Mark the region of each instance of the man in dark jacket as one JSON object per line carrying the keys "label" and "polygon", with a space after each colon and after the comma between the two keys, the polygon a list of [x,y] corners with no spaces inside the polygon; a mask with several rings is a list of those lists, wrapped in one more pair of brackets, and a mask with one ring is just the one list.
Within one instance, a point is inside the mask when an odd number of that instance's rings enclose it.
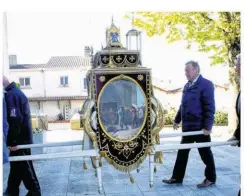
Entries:
{"label": "man in dark jacket", "polygon": [[[182,144],[198,142],[211,142],[210,134],[214,121],[215,107],[214,90],[214,86],[212,82],[204,78],[200,74],[200,68],[197,62],[193,61],[186,62],[185,73],[187,78],[189,82],[184,86],[181,104],[178,112],[175,118],[174,129],[178,129],[180,123],[182,120],[182,131],[185,132],[203,130],[205,135],[187,136],[183,136],[181,143]],[[205,173],[205,178],[203,182],[196,187],[206,187],[211,185],[215,183],[216,179],[216,173],[214,160],[212,152],[209,146],[205,148],[199,148],[198,150],[202,160],[206,166]],[[190,149],[178,150],[177,157],[172,177],[168,180],[163,180],[164,183],[172,184],[177,183],[182,183],[185,173]]]}
{"label": "man in dark jacket", "polygon": [[[240,135],[241,125],[241,99],[240,92],[239,92],[236,102],[236,113],[238,118],[238,122],[237,127],[233,135],[228,141],[237,140],[239,141],[237,145],[239,146],[240,148],[241,144],[241,139]],[[241,74],[240,75],[241,66],[241,56],[239,55],[237,56],[236,67],[236,72],[240,80]],[[238,195],[240,196],[240,190]],[[232,145],[235,146],[236,146],[236,145]]]}
{"label": "man in dark jacket", "polygon": [[[7,114],[9,126],[9,130],[7,138],[7,145],[10,151],[10,156],[16,156],[31,155],[31,149],[18,149],[17,145],[25,144],[29,144],[33,143],[32,136],[32,130],[29,105],[27,97],[24,94],[16,85],[14,82],[10,83],[8,79],[3,75],[3,85],[7,93],[6,93],[5,97],[7,108]],[[19,162],[10,162],[10,172],[8,180],[8,186],[6,191],[3,195],[10,196],[15,196],[19,195],[19,187],[22,180],[28,192],[27,196],[40,196],[41,194],[39,183],[34,169],[32,161],[21,161]]]}
{"label": "man in dark jacket", "polygon": [[8,163],[8,150],[6,144],[7,137],[8,131],[9,125],[8,127],[7,116],[7,112],[5,99],[3,94],[3,164]]}
{"label": "man in dark jacket", "polygon": [[[241,99],[240,92],[239,92],[236,102],[236,113],[238,118],[238,122],[237,127],[232,138],[229,139],[229,141],[233,140],[237,140],[239,141],[237,145],[240,147],[240,142],[241,144],[240,139],[241,139],[240,135],[241,119],[240,121],[241,117]],[[236,66],[236,72],[239,78],[241,76],[240,71],[241,58],[239,54],[237,57]]]}

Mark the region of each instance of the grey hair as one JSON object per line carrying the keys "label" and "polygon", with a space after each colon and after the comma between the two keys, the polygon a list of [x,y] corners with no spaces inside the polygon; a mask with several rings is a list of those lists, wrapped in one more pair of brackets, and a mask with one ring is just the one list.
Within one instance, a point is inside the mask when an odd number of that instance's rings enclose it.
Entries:
{"label": "grey hair", "polygon": [[198,69],[199,74],[200,72],[200,67],[198,63],[198,62],[191,60],[192,61],[188,61],[188,62],[184,64],[187,65],[191,64],[194,68]]}

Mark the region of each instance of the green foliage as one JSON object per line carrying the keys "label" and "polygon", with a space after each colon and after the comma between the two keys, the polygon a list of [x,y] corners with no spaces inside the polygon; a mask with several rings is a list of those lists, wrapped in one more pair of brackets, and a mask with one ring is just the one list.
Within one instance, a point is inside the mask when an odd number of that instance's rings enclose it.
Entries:
{"label": "green foliage", "polygon": [[20,88],[20,83],[18,83],[16,82],[17,87]]}
{"label": "green foliage", "polygon": [[[216,111],[215,115],[215,119],[214,124],[217,125],[223,124],[227,125],[228,123],[228,113],[224,111]],[[164,109],[165,121],[165,125],[173,125],[174,120],[177,112],[174,108],[170,108],[170,110],[169,111],[165,110]]]}
{"label": "green foliage", "polygon": [[[236,55],[240,53],[240,12],[137,12],[135,16],[134,25],[135,26],[145,31],[149,37],[156,35],[165,35],[165,36],[169,43],[175,42],[176,41],[183,40],[187,42],[187,48],[189,49],[193,43],[198,43],[198,50],[201,52],[210,53],[211,65],[222,64],[228,64],[231,68],[234,67]],[[231,83],[235,85],[238,81],[235,74],[230,74],[230,79]]]}
{"label": "green foliage", "polygon": [[228,124],[228,113],[226,112],[220,111],[216,111],[215,116],[215,124]]}
{"label": "green foliage", "polygon": [[169,111],[165,110],[164,109],[165,121],[165,125],[172,125],[174,121],[174,119],[176,115],[176,110],[174,108],[170,108],[170,110]]}

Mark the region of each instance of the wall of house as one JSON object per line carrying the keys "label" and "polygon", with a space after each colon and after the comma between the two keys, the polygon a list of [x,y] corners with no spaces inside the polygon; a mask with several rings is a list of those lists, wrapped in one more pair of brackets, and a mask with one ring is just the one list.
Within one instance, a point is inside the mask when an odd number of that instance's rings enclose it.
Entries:
{"label": "wall of house", "polygon": [[231,106],[231,102],[232,96],[229,90],[223,89],[225,88],[215,87],[215,100],[216,110],[228,111],[228,110]]}
{"label": "wall of house", "polygon": [[36,114],[37,110],[39,110],[39,106],[37,101],[31,101],[29,102],[31,113],[32,114]]}
{"label": "wall of house", "polygon": [[167,95],[165,91],[160,90],[157,88],[155,88],[153,89],[155,97],[159,100],[162,105],[164,109],[166,109],[169,103],[169,100],[167,99]]}
{"label": "wall of house", "polygon": [[[53,96],[87,96],[87,91],[84,87],[84,80],[86,72],[85,70],[75,69],[70,68],[68,69],[58,69],[54,71],[55,70],[46,70],[45,73],[46,92],[46,97]],[[61,86],[60,81],[60,77],[62,77],[63,76],[68,76],[68,86]]]}
{"label": "wall of house", "polygon": [[57,115],[61,112],[58,106],[58,102],[56,101],[44,101],[43,104],[43,113],[47,114],[48,116],[48,120],[55,120],[57,119]]}
{"label": "wall of house", "polygon": [[[168,108],[173,107],[177,110],[178,110],[181,102],[182,95],[182,91],[178,91],[174,93],[167,93],[163,91],[156,88],[154,88],[154,92],[157,99],[158,98],[165,110],[166,109],[170,109]],[[231,107],[231,95],[229,91],[224,88],[220,87],[215,87],[215,102],[216,110],[227,111],[228,111],[228,108]]]}
{"label": "wall of house", "polygon": [[[58,116],[61,113],[64,117],[64,109],[67,104],[68,108],[69,111],[68,114],[68,119],[69,119],[76,113],[80,110],[84,102],[84,100],[71,100],[70,103],[66,100],[61,100],[59,101],[60,109],[58,106],[58,101],[41,101],[40,104],[40,113],[44,114],[43,113],[48,115],[48,119],[51,120],[57,120]],[[31,112],[32,114],[36,114],[36,109],[37,111],[39,107],[37,102],[35,101],[31,101],[29,102],[30,104]],[[71,109],[70,107],[71,104]]]}
{"label": "wall of house", "polygon": [[[40,69],[32,69],[16,70],[14,69],[10,70],[10,79],[14,81],[19,82],[19,78],[24,77],[30,77],[30,87],[26,88],[21,88],[27,97],[32,97],[67,96],[87,96],[87,89],[83,88],[85,87],[84,82],[84,78],[86,77],[87,69],[79,68],[55,68],[51,69],[43,69],[43,71]],[[69,85],[66,87],[61,86],[60,81],[60,76],[68,76]]]}
{"label": "wall of house", "polygon": [[181,103],[182,95],[182,91],[179,91],[175,92],[174,93],[172,92],[167,94],[167,96],[169,107],[172,107],[176,109],[177,111],[179,108]]}
{"label": "wall of house", "polygon": [[[16,70],[14,69],[10,70],[10,79],[16,82],[19,82],[19,78],[24,77],[30,77],[30,87],[26,88],[21,88],[21,89],[27,97],[47,97],[80,96],[87,96],[87,89],[85,89],[84,78],[86,77],[87,69],[79,68],[60,68],[52,69],[45,69],[42,72],[41,69],[32,69]],[[48,115],[50,120],[55,120],[60,113],[64,114],[64,108],[67,104],[69,109],[68,115],[70,119],[81,107],[84,101],[80,100],[73,100],[69,102],[68,100],[61,100],[59,109],[57,101],[40,101],[40,112]],[[35,113],[39,108],[38,101],[30,101],[30,105],[31,113]],[[66,88],[60,85],[60,76],[68,76],[69,85]]]}
{"label": "wall of house", "polygon": [[72,100],[71,102],[71,106],[70,115],[71,117],[76,113],[81,110],[81,108],[84,102],[84,100]]}
{"label": "wall of house", "polygon": [[14,81],[19,83],[19,78],[23,78],[28,77],[30,78],[30,87],[25,88],[21,88],[21,89],[27,97],[43,97],[44,95],[44,85],[42,77],[42,72],[39,70],[10,70],[9,76],[10,74],[10,80]]}

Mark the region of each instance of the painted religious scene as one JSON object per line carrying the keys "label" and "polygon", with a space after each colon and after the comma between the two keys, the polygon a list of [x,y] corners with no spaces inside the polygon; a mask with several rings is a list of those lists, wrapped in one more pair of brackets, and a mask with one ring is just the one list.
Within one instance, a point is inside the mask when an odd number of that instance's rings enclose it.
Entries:
{"label": "painted religious scene", "polygon": [[129,140],[134,137],[139,133],[141,128],[143,127],[143,123],[145,118],[145,109],[146,101],[144,93],[138,85],[132,81],[128,79],[120,79],[112,82],[107,85],[101,95],[100,100],[99,106],[100,110],[99,114],[102,125],[105,130],[109,135],[109,136],[118,140]]}

